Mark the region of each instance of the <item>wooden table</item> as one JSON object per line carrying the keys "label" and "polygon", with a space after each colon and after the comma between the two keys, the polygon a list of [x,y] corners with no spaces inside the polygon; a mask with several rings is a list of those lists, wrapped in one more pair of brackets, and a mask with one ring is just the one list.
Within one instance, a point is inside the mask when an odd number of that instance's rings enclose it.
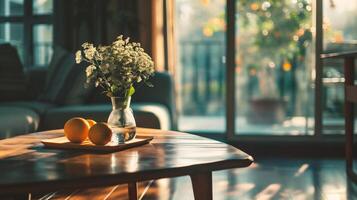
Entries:
{"label": "wooden table", "polygon": [[79,151],[67,150],[46,149],[40,142],[41,140],[63,136],[63,130],[54,130],[24,135],[0,141],[0,195],[8,195],[52,191],[58,189],[82,188],[120,184],[128,184],[129,199],[137,199],[137,188],[136,183],[142,181],[156,179],[189,175],[191,178],[194,194],[196,200],[207,200],[212,199],[212,171],[234,168],[247,167],[253,162],[253,158],[240,150],[227,144],[202,137],[179,132],[137,128],[138,135],[147,136],[153,136],[154,140],[149,144],[119,152],[102,154]]}

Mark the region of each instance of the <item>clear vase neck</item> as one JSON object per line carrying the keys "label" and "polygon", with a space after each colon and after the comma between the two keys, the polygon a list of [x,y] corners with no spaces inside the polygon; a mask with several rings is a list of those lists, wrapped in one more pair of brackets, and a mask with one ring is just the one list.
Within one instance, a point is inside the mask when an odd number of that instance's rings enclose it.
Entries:
{"label": "clear vase neck", "polygon": [[121,109],[125,109],[130,107],[131,97],[111,97],[112,106],[113,110]]}

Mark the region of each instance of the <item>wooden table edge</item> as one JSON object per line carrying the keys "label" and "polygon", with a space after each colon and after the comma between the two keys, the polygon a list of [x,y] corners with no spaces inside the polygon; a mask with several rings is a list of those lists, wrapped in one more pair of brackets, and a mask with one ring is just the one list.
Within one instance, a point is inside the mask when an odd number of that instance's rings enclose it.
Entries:
{"label": "wooden table edge", "polygon": [[[3,185],[0,185],[0,195],[9,195],[17,193],[23,193],[46,192],[61,189],[86,188],[97,187],[98,185],[103,186],[107,186],[119,184],[126,184],[132,182],[139,182],[149,180],[154,180],[164,178],[169,178],[181,176],[192,175],[201,173],[210,172],[229,169],[236,168],[241,168],[250,166],[253,162],[253,158],[249,155],[247,158],[239,161],[235,159],[231,160],[227,160],[210,163],[194,165],[182,167],[164,169],[156,170],[150,170],[132,173],[114,174],[107,174],[102,176],[98,176],[82,177],[77,179],[63,180],[44,181],[38,182],[24,183],[20,184],[19,183]],[[216,166],[218,165],[225,165],[223,166]]]}
{"label": "wooden table edge", "polygon": [[[230,158],[224,160],[177,167],[152,169],[153,170],[146,170],[130,173],[106,174],[75,178],[28,182],[18,183],[0,184],[0,195],[10,195],[22,193],[51,192],[55,190],[88,188],[102,186],[108,186],[120,184],[128,184],[142,181],[183,176],[187,175],[194,179],[203,175],[211,174],[215,171],[236,168],[240,168],[247,167],[253,163],[253,158],[249,155],[243,152],[243,153],[240,157]],[[138,128],[139,131],[160,131],[156,129]],[[182,135],[186,134],[193,135],[189,133],[185,133],[174,131],[167,131]],[[44,131],[42,132],[31,133],[28,135],[37,135],[48,131]],[[52,130],[51,132],[55,133],[62,130],[58,129],[56,130]],[[230,146],[236,149],[236,148],[228,144],[226,145]]]}

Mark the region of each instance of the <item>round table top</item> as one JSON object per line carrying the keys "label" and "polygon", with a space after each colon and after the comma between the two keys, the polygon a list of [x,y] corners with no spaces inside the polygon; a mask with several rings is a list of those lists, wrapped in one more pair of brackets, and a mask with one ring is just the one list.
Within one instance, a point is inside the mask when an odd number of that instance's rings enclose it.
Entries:
{"label": "round table top", "polygon": [[42,191],[53,190],[57,188],[71,188],[101,186],[125,183],[169,177],[188,175],[196,173],[249,166],[253,161],[252,157],[240,150],[230,145],[221,142],[190,134],[173,131],[166,131],[162,130],[138,128],[136,133],[141,136],[152,136],[155,138],[148,144],[118,152],[108,153],[97,153],[72,150],[65,150],[49,149],[45,148],[40,141],[44,139],[54,138],[63,136],[63,130],[55,130],[39,132],[7,139],[0,140],[0,194],[26,192]]}

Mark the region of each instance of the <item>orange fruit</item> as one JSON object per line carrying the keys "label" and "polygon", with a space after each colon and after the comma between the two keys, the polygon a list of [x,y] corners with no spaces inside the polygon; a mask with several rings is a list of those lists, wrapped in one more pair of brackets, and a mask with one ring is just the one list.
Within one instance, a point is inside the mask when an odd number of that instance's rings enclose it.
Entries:
{"label": "orange fruit", "polygon": [[91,142],[97,145],[105,145],[110,142],[112,135],[112,131],[109,126],[105,123],[97,123],[90,128],[88,136]]}
{"label": "orange fruit", "polygon": [[76,143],[80,143],[87,139],[90,126],[88,122],[85,119],[78,117],[74,118],[73,118],[67,121],[64,126],[64,132],[69,141]]}
{"label": "orange fruit", "polygon": [[89,123],[90,127],[91,127],[97,123],[97,122],[91,119],[87,119],[85,120]]}

